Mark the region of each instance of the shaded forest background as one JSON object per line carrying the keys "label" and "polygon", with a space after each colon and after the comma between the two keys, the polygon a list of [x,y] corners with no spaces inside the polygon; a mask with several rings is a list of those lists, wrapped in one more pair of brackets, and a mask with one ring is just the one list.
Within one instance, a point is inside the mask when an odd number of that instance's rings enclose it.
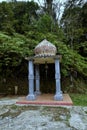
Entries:
{"label": "shaded forest background", "polygon": [[[0,93],[14,94],[14,87],[18,85],[18,94],[27,94],[28,92],[28,66],[28,62],[25,58],[34,55],[33,50],[37,44],[43,40],[44,39],[46,39],[54,44],[57,48],[58,54],[62,54],[61,71],[61,79],[62,89],[64,92],[87,93],[87,3],[82,0],[69,0],[63,4],[61,2],[53,0],[44,0],[44,4],[42,5],[41,5],[37,3],[33,0],[31,2],[27,1],[28,2],[19,1],[21,2],[16,1],[12,0],[14,1],[0,3]],[[55,85],[54,76],[54,67],[53,65],[49,65],[48,77],[51,75],[51,77],[47,79],[43,78],[46,76],[43,76],[44,65],[42,65],[41,67],[40,65],[41,73],[41,91],[47,93],[53,93],[55,90],[54,83]],[[64,9],[62,16],[63,17],[60,17],[63,7]],[[51,72],[52,74],[49,74]]]}

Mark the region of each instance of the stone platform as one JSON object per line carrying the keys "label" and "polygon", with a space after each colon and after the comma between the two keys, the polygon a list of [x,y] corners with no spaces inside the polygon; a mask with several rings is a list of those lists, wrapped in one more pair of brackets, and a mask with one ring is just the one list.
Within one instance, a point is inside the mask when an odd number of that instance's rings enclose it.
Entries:
{"label": "stone platform", "polygon": [[50,105],[54,106],[61,105],[67,105],[68,106],[73,105],[73,103],[69,95],[67,94],[63,94],[63,101],[56,101],[53,99],[54,95],[52,94],[42,94],[39,96],[37,96],[37,99],[32,101],[26,100],[26,97],[20,97],[19,100],[15,103],[18,104],[22,104],[35,105]]}

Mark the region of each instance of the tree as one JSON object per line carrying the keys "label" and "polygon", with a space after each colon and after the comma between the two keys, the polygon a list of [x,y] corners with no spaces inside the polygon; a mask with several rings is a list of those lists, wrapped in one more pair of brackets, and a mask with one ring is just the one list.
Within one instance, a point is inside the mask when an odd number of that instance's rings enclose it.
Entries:
{"label": "tree", "polygon": [[15,32],[14,31],[13,27],[14,15],[11,7],[11,3],[2,2],[0,5],[0,30],[5,31],[9,33]]}
{"label": "tree", "polygon": [[82,17],[82,25],[83,29],[84,33],[83,31],[83,36],[82,41],[84,41],[82,42],[87,41],[87,1],[82,7],[81,16],[79,17]]}
{"label": "tree", "polygon": [[[84,52],[82,51],[82,47],[81,38],[83,36],[84,32],[84,30],[82,26],[83,16],[81,16],[83,4],[83,1],[81,0],[77,1],[79,0],[69,0],[65,3],[65,7],[64,12],[62,16],[61,23],[62,23],[61,25],[64,31],[66,38],[65,40],[67,45],[73,50],[75,50],[81,54],[83,57]],[[70,76],[71,84],[73,87],[73,79],[72,70],[77,73],[77,72],[74,67],[74,66],[75,56],[73,59],[73,64],[74,62],[73,66],[68,67],[71,68],[70,71]],[[81,53],[83,52],[83,54]],[[79,56],[78,57],[79,59]]]}
{"label": "tree", "polygon": [[66,41],[71,48],[75,49],[75,44],[79,42],[79,39],[83,33],[82,22],[82,17],[80,17],[81,11],[81,7],[80,2],[82,1],[72,0],[68,0],[68,1],[65,5],[65,7],[63,15],[61,20],[62,26],[63,29],[66,36],[66,40],[68,41]]}

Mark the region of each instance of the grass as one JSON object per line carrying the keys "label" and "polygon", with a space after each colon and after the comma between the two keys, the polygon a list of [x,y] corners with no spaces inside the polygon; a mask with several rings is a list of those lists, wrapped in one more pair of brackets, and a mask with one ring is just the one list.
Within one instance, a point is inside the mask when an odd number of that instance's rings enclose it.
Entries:
{"label": "grass", "polygon": [[69,94],[75,106],[87,106],[87,94],[70,94],[72,93]]}

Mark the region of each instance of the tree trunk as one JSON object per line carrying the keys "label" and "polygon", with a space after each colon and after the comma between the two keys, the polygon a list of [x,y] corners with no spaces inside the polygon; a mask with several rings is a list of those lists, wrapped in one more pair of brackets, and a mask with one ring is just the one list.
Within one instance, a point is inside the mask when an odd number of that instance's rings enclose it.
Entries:
{"label": "tree trunk", "polygon": [[45,2],[45,6],[46,4],[47,11],[49,15],[52,15],[52,6],[53,0],[44,0]]}

